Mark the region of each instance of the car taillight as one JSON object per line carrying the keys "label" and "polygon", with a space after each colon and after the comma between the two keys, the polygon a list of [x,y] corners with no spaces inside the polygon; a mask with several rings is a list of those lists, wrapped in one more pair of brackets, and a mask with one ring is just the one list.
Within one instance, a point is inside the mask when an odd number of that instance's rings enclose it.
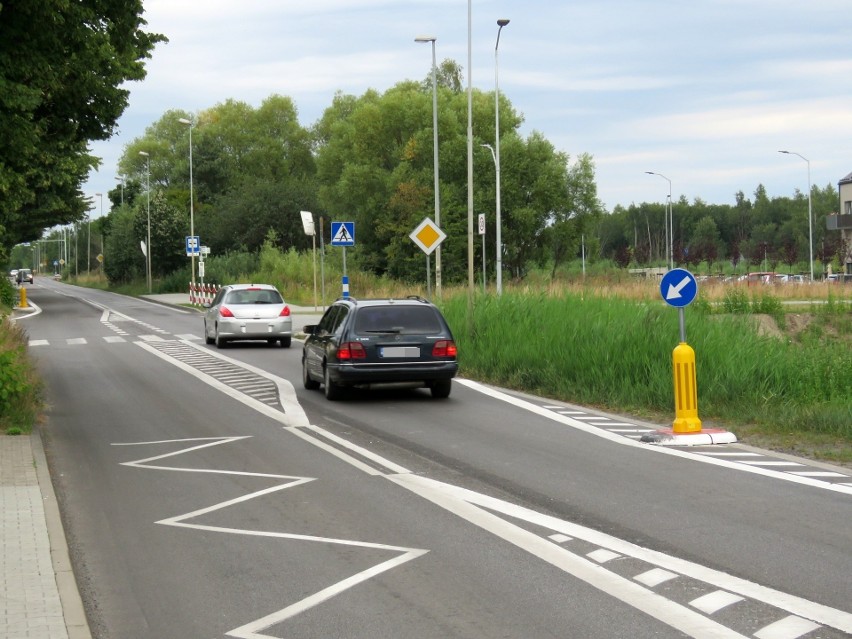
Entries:
{"label": "car taillight", "polygon": [[225,317],[229,317],[233,318],[234,316],[232,312],[227,307],[223,306],[221,306],[219,312],[220,316]]}
{"label": "car taillight", "polygon": [[338,360],[343,360],[366,359],[366,352],[362,344],[358,342],[348,342],[341,344],[337,352],[337,356]]}
{"label": "car taillight", "polygon": [[457,346],[452,340],[439,340],[434,345],[432,351],[432,357],[457,357]]}
{"label": "car taillight", "polygon": [[279,315],[281,317],[289,317],[291,313],[289,306],[285,305]]}

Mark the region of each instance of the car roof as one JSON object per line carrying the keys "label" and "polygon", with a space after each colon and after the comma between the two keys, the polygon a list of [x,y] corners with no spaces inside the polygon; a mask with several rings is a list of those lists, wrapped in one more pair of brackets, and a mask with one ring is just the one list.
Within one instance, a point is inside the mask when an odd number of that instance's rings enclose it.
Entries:
{"label": "car roof", "polygon": [[337,299],[335,303],[346,303],[358,307],[377,306],[400,305],[419,305],[434,306],[430,301],[418,296],[410,296],[403,298],[381,298],[359,299],[350,297]]}
{"label": "car roof", "polygon": [[269,284],[255,284],[230,284],[223,287],[232,290],[262,289],[277,290],[276,286]]}

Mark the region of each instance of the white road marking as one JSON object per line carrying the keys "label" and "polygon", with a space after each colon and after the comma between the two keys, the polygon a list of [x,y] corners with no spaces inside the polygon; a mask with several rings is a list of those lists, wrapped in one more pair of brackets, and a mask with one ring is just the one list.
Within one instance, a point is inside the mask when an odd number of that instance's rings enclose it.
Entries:
{"label": "white road marking", "polygon": [[87,344],[87,340],[84,338],[67,338],[66,341],[67,345],[83,345]]}
{"label": "white road marking", "polygon": [[562,534],[556,533],[547,537],[556,543],[564,543],[571,540],[572,538]]}
{"label": "white road marking", "polygon": [[655,568],[642,573],[634,577],[635,580],[647,586],[652,588],[665,582],[677,578],[677,574],[668,571],[660,568]]}
{"label": "white road marking", "polygon": [[728,460],[717,456],[710,456],[705,453],[695,453],[664,446],[650,446],[635,440],[583,422],[567,415],[563,415],[531,402],[521,399],[475,381],[457,377],[456,382],[480,393],[510,404],[527,411],[568,426],[572,428],[624,446],[636,447],[652,453],[678,457],[749,473],[756,474],[825,490],[852,495],[852,485],[837,483],[831,483],[812,478],[798,476],[794,474]]}
{"label": "white road marking", "polygon": [[283,484],[279,484],[187,513],[157,521],[158,524],[211,532],[267,538],[304,541],[386,551],[398,555],[344,579],[275,612],[225,633],[229,637],[240,639],[277,639],[271,635],[262,634],[262,631],[316,606],[345,591],[378,575],[426,554],[428,550],[361,541],[273,531],[263,531],[194,524],[187,521],[260,497],[312,482],[315,478],[229,470],[162,466],[151,463],[214,446],[231,443],[248,437],[246,436],[170,440],[166,441],[112,444],[116,446],[133,446],[172,443],[204,442],[186,448],[122,464],[131,467],[178,472],[224,474],[287,480]]}
{"label": "white road marking", "polygon": [[586,556],[598,563],[602,564],[622,556],[620,554],[604,549],[598,549],[587,554]]}
{"label": "white road marking", "polygon": [[121,336],[104,336],[104,340],[108,343],[115,343],[126,342],[125,338]]}
{"label": "white road marking", "polygon": [[690,605],[700,610],[706,614],[711,615],[726,607],[744,600],[741,596],[732,594],[722,590],[718,590],[691,601]]}
{"label": "white road marking", "polygon": [[847,477],[849,476],[844,474],[830,471],[788,471],[791,473],[799,476],[812,477]]}
{"label": "white road marking", "polygon": [[820,626],[808,620],[794,616],[790,616],[763,628],[754,635],[757,639],[796,639],[810,632],[819,628]]}
{"label": "white road marking", "polygon": [[447,510],[508,541],[612,596],[647,613],[659,612],[655,617],[693,637],[741,636],[714,624],[708,628],[692,615],[684,613],[684,607],[660,597],[647,599],[648,595],[626,587],[625,582],[639,586],[609,571],[602,571],[600,566],[498,516],[502,514],[515,521],[522,521],[585,541],[623,556],[635,558],[675,574],[680,574],[732,593],[761,602],[789,613],[852,634],[852,614],[751,582],[708,567],[652,550],[589,528],[569,522],[463,488],[412,474],[387,476],[389,480],[418,494]]}
{"label": "white road marking", "polygon": [[753,466],[776,467],[802,467],[806,465],[804,464],[796,462],[768,460],[764,461],[755,461],[745,460],[739,463]]}
{"label": "white road marking", "polygon": [[45,346],[49,345],[49,341],[45,339],[32,339],[34,340],[29,340],[28,344],[30,347],[41,346]]}

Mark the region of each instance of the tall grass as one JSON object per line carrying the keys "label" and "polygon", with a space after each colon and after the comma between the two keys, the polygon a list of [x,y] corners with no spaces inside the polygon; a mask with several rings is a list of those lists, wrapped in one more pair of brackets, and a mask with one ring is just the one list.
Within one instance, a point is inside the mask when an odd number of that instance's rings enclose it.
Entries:
{"label": "tall grass", "polygon": [[[500,297],[477,296],[474,300],[472,321],[468,323],[468,297],[462,293],[447,297],[442,307],[457,337],[463,373],[489,382],[577,403],[640,413],[670,413],[674,410],[672,352],[679,340],[678,312],[660,302],[641,302],[591,294],[564,293],[560,295],[509,292]],[[804,345],[758,335],[749,315],[718,316],[685,309],[687,342],[695,349],[700,416],[705,420],[741,422],[829,434],[852,441],[852,349],[819,343]]]}

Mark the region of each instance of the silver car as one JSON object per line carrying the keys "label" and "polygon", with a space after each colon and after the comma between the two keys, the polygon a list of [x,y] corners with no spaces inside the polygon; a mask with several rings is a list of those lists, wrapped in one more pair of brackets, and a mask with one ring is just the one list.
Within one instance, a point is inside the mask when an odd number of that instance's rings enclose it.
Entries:
{"label": "silver car", "polygon": [[265,340],[271,345],[278,343],[285,348],[290,347],[292,336],[292,321],[290,309],[275,286],[267,284],[235,284],[222,287],[211,302],[203,305],[205,309],[204,324],[205,340],[207,344],[215,343],[218,348],[224,348],[227,342],[242,340]]}

